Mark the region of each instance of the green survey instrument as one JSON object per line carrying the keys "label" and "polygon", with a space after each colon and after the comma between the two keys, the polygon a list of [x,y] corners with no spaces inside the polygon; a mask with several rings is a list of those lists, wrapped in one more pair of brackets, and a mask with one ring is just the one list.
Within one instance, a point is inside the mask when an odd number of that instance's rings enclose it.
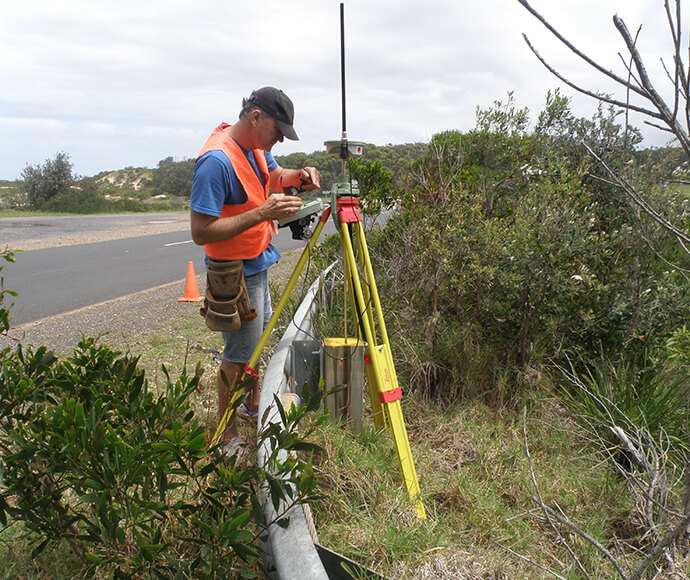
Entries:
{"label": "green survey instrument", "polygon": [[[314,230],[305,237],[308,241],[259,342],[245,368],[244,380],[258,375],[256,368],[260,357],[297,281],[329,218],[333,218],[340,238],[346,291],[356,322],[358,337],[365,346],[364,363],[374,421],[377,428],[387,426],[391,433],[405,487],[416,514],[421,518],[426,518],[425,511],[401,408],[402,392],[398,382],[376,283],[359,208],[359,189],[348,177],[348,160],[363,153],[364,144],[347,139],[345,106],[344,23],[344,5],[340,3],[341,37],[342,134],[339,140],[324,142],[329,154],[340,159],[342,169],[340,180],[332,185],[330,203],[324,204]],[[232,415],[233,405],[243,390],[237,387],[227,411],[220,423],[211,444],[217,444]],[[299,219],[308,219],[308,213]]]}

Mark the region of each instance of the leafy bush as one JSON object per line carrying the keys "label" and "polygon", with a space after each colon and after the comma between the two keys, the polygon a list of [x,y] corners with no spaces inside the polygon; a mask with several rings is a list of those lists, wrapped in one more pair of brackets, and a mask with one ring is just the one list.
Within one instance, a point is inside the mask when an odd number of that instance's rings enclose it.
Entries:
{"label": "leafy bush", "polygon": [[[648,249],[654,239],[656,254],[673,260],[677,245],[648,224],[642,224],[631,208],[613,196],[611,185],[592,178],[592,163],[585,149],[573,146],[570,136],[588,129],[588,140],[602,152],[611,147],[607,160],[618,168],[631,158],[630,140],[624,140],[613,116],[600,111],[591,123],[571,118],[565,100],[551,97],[535,131],[528,133],[526,110],[515,110],[511,99],[478,114],[478,128],[465,134],[450,131],[433,136],[426,155],[413,166],[414,188],[404,191],[399,203],[402,211],[391,219],[385,231],[372,235],[371,246],[388,311],[400,312],[391,329],[407,348],[397,354],[413,388],[435,399],[449,401],[466,392],[485,393],[501,404],[517,394],[522,380],[550,360],[562,360],[569,351],[596,358],[601,350],[614,357],[624,349],[654,349],[663,343],[670,329],[678,327],[690,313],[690,299],[685,281]],[[666,196],[662,200],[672,208],[678,201]],[[660,189],[649,186],[649,195],[658,197]]]}
{"label": "leafy bush", "polygon": [[[11,304],[5,304],[5,300],[6,296],[16,296],[17,294],[13,290],[4,288],[4,278],[0,276],[0,333],[4,333],[8,331],[10,327],[10,310]],[[14,251],[10,251],[9,249],[0,249],[0,258],[10,263],[15,261]],[[0,264],[0,273],[3,268]]]}
{"label": "leafy bush", "polygon": [[153,171],[152,184],[152,189],[155,194],[166,194],[188,198],[191,194],[194,167],[195,159],[189,159],[179,162],[175,162],[171,156],[158,162],[157,169]]}
{"label": "leafy bush", "polygon": [[26,187],[29,204],[35,206],[46,200],[50,199],[61,193],[67,192],[76,179],[72,172],[72,165],[69,155],[63,152],[58,152],[53,159],[47,159],[43,165],[31,166],[27,165],[21,173]]}
{"label": "leafy bush", "polygon": [[68,190],[60,193],[47,200],[40,202],[35,206],[43,210],[67,213],[81,214],[104,213],[139,212],[147,210],[140,200],[123,198],[114,201],[106,199],[92,180],[82,180],[79,184],[72,187]]}
{"label": "leafy bush", "polygon": [[[117,578],[210,578],[234,576],[255,577],[260,569],[261,541],[267,528],[261,502],[271,501],[278,515],[277,524],[288,525],[283,513],[298,501],[307,502],[319,499],[311,463],[290,452],[284,460],[280,450],[312,452],[316,448],[306,440],[323,418],[316,420],[300,434],[297,426],[321,404],[321,393],[306,398],[306,404],[286,412],[280,409],[280,421],[266,424],[256,444],[270,450],[266,470],[252,462],[240,465],[207,447],[208,435],[202,422],[195,416],[191,400],[200,387],[201,366],[190,376],[185,368],[178,379],[172,380],[164,367],[165,385],[151,388],[135,356],[123,355],[85,336],[71,356],[59,361],[44,345],[36,348],[19,343],[15,349],[0,349],[0,522],[5,530],[21,523],[32,546],[32,559],[49,547],[66,546],[76,560],[83,563],[83,570],[65,570],[65,576],[83,577],[107,574]],[[9,330],[8,308],[2,306],[1,333]],[[0,254],[7,261],[14,257],[6,251]],[[0,299],[9,292],[0,285]]]}
{"label": "leafy bush", "polygon": [[[44,346],[33,350],[3,351],[1,372],[0,445],[2,452],[2,487],[0,491],[0,518],[4,525],[21,520],[37,539],[34,554],[40,553],[50,542],[68,543],[72,551],[85,557],[93,570],[114,571],[119,578],[144,575],[191,577],[214,577],[229,572],[249,574],[262,554],[258,543],[266,524],[259,500],[259,488],[266,483],[273,501],[315,498],[315,481],[306,464],[293,456],[278,466],[274,476],[255,466],[237,466],[233,460],[222,459],[206,450],[206,432],[190,407],[190,398],[198,388],[201,370],[168,382],[160,395],[153,394],[135,358],[118,354],[86,337],[72,356],[60,363]],[[283,418],[288,427],[271,425],[263,439],[273,441],[271,448],[309,449],[309,444],[296,434],[295,425],[307,411],[303,409]]]}

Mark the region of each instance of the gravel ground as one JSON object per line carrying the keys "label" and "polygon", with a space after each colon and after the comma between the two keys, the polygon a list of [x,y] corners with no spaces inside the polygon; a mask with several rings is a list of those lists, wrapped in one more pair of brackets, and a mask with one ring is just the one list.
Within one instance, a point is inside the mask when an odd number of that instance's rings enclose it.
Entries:
{"label": "gravel ground", "polygon": [[179,231],[189,230],[189,216],[184,212],[174,214],[146,214],[78,216],[24,217],[0,218],[0,237],[3,245],[28,251],[46,248],[104,241]]}
{"label": "gravel ground", "polygon": [[[7,336],[0,335],[0,348],[13,345],[19,340],[36,345],[44,345],[60,354],[68,354],[77,345],[82,336],[96,336],[107,333],[106,343],[116,347],[138,335],[150,335],[164,330],[171,318],[193,314],[202,322],[198,314],[198,306],[191,303],[178,303],[177,298],[181,297],[184,289],[183,282],[176,282],[123,297],[12,328]],[[201,278],[197,276],[199,287],[203,288]]]}

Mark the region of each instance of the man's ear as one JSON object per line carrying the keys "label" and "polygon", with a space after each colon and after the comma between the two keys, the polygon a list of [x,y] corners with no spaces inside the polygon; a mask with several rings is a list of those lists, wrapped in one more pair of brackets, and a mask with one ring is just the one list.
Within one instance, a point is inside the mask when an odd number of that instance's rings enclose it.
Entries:
{"label": "man's ear", "polygon": [[262,116],[262,113],[260,109],[256,108],[249,113],[249,118],[251,122],[252,126],[256,126],[260,120]]}

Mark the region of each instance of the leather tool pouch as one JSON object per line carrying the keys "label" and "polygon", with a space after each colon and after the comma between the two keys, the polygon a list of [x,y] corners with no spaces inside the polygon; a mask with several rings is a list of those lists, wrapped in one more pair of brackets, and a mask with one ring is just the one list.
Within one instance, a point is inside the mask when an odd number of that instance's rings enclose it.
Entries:
{"label": "leather tool pouch", "polygon": [[207,270],[207,281],[204,306],[199,310],[210,330],[222,332],[237,332],[240,328],[242,323],[256,318],[257,314],[251,306],[244,279],[244,269],[242,260],[220,260],[209,258]]}

